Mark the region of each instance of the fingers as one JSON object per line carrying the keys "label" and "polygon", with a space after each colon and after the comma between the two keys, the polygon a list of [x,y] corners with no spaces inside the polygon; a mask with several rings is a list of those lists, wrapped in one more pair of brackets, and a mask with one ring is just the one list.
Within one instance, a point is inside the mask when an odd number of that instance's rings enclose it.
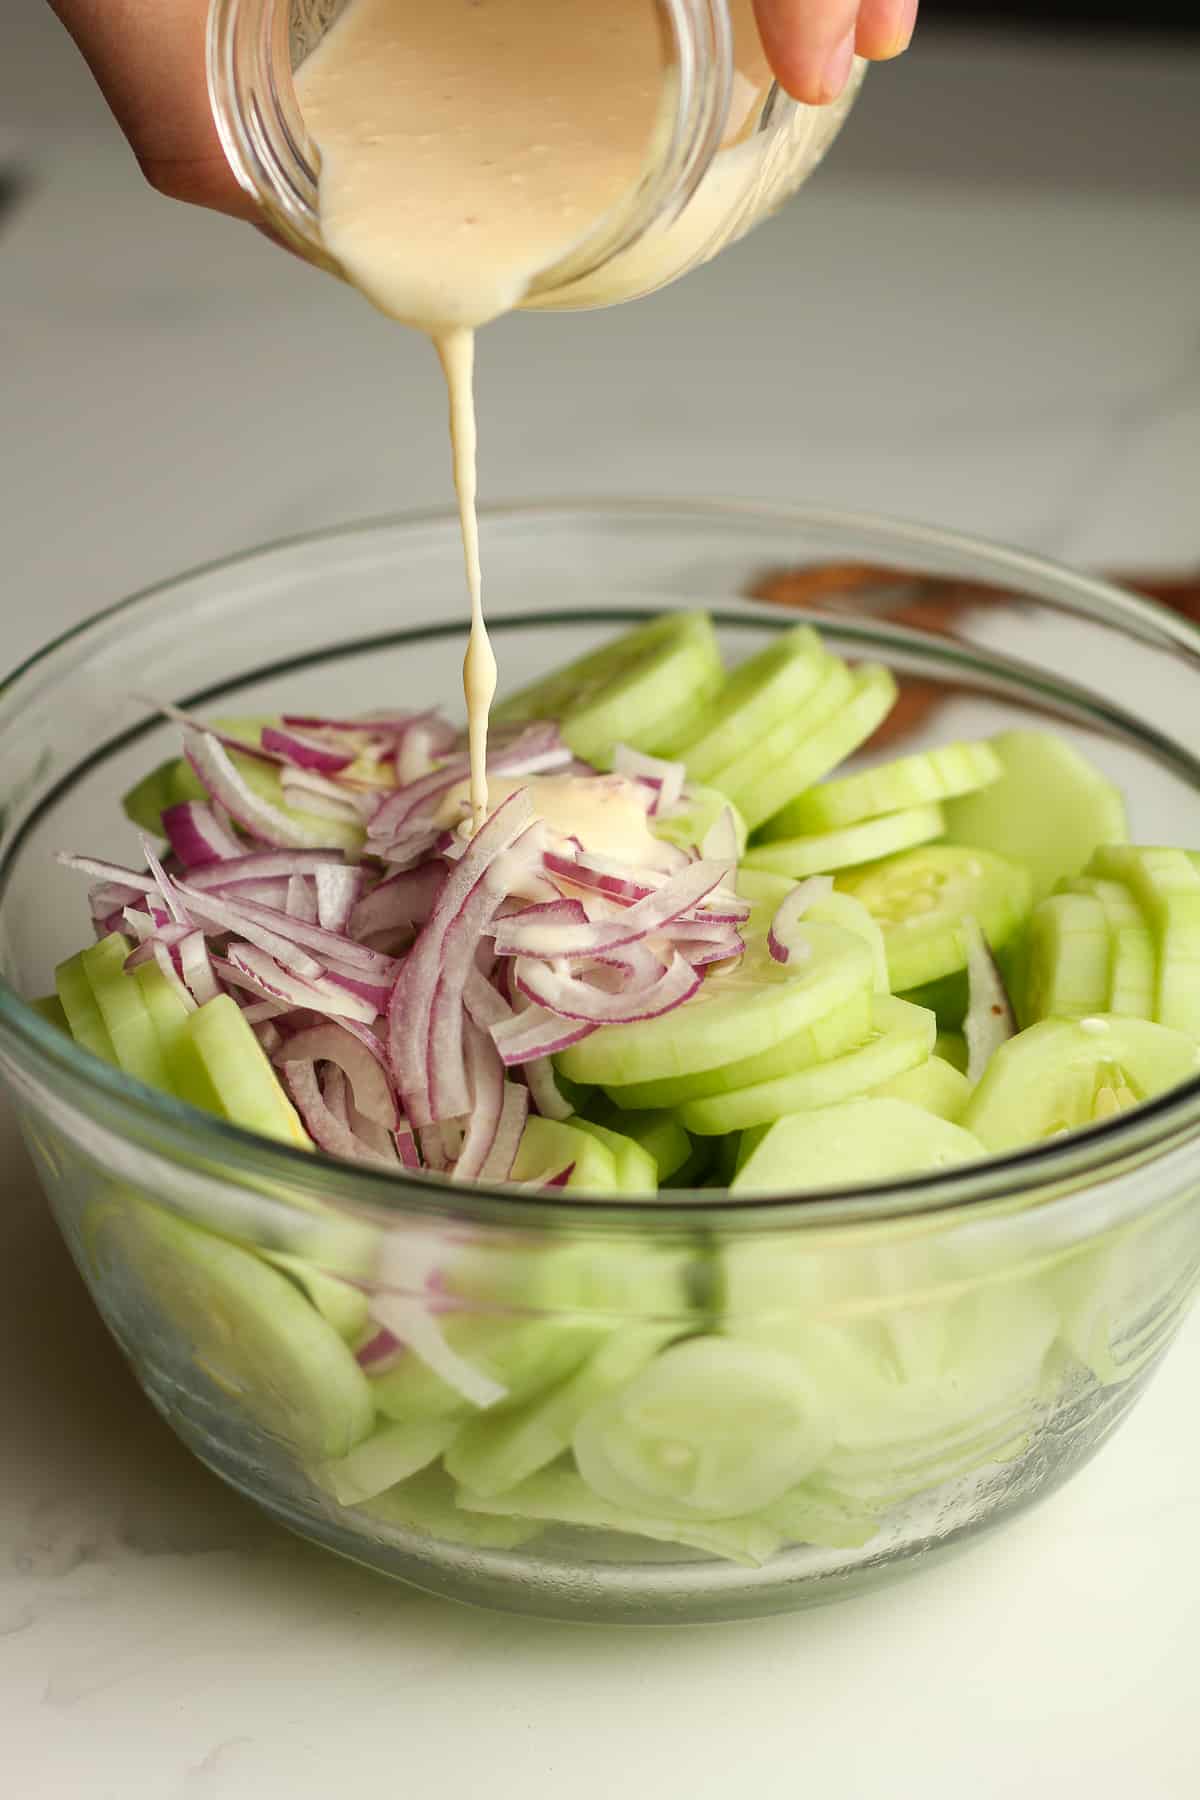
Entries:
{"label": "fingers", "polygon": [[64,0],[50,2],[82,52],[148,180],[161,193],[253,221],[261,215],[254,203],[239,187],[222,152],[208,102],[205,64],[206,0]]}
{"label": "fingers", "polygon": [[914,33],[918,9],[918,0],[860,0],[856,44],[857,54],[872,60],[888,60],[897,56],[907,49]]}
{"label": "fingers", "polygon": [[781,86],[795,98],[813,104],[829,103],[843,91],[850,74],[855,53],[877,61],[893,57],[906,48],[915,27],[918,0],[753,0],[760,32],[770,65]]}

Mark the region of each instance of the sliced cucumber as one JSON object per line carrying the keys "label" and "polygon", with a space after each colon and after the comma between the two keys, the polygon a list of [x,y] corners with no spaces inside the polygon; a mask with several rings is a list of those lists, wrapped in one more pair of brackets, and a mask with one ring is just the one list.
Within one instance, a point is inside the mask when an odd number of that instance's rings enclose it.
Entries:
{"label": "sliced cucumber", "polygon": [[493,1514],[495,1524],[531,1520],[559,1523],[686,1546],[751,1567],[761,1567],[783,1543],[783,1534],[763,1518],[719,1519],[653,1517],[647,1509],[635,1510],[606,1500],[570,1469],[544,1469],[513,1490],[489,1499],[461,1488],[457,1500],[468,1516]]}
{"label": "sliced cucumber", "polygon": [[107,1211],[98,1228],[100,1244],[109,1234],[118,1254],[136,1270],[171,1327],[189,1340],[195,1362],[228,1395],[244,1406],[262,1428],[306,1456],[325,1459],[345,1456],[371,1430],[374,1412],[369,1384],[349,1348],[285,1276],[252,1254],[139,1200],[131,1199]]}
{"label": "sliced cucumber", "polygon": [[1037,904],[1028,923],[1021,995],[1021,1022],[1026,1025],[1050,1017],[1084,1017],[1105,1011],[1110,987],[1110,940],[1106,912],[1098,898],[1083,894],[1067,893],[1051,895]]}
{"label": "sliced cucumber", "polygon": [[962,1122],[973,1088],[964,1073],[936,1053],[914,1068],[890,1079],[871,1091],[871,1097],[898,1099],[919,1107],[953,1123]]}
{"label": "sliced cucumber", "polygon": [[766,833],[769,838],[835,831],[885,815],[945,801],[984,788],[1002,777],[1005,768],[992,745],[986,741],[961,742],[912,755],[856,773],[827,781],[798,796],[770,825]]}
{"label": "sliced cucumber", "polygon": [[965,1113],[964,1124],[993,1153],[1044,1140],[1109,1118],[1138,1103],[1200,1074],[1200,1049],[1190,1036],[1148,1021],[1106,1014],[1080,1021],[1048,1019],[1023,1030],[995,1051]]}
{"label": "sliced cucumber", "polygon": [[133,972],[166,1064],[172,1087],[178,1092],[177,1069],[190,1011],[179,994],[156,963],[148,962],[138,966]]}
{"label": "sliced cucumber", "polygon": [[795,1192],[881,1181],[903,1174],[930,1172],[978,1159],[985,1154],[982,1144],[969,1131],[919,1106],[898,1099],[872,1096],[837,1104],[816,1107],[778,1119],[735,1177],[731,1190],[738,1195]]}
{"label": "sliced cucumber", "polygon": [[475,1418],[462,1427],[445,1457],[445,1468],[463,1486],[484,1497],[506,1492],[555,1460],[568,1449],[576,1425],[587,1409],[630,1380],[677,1334],[677,1328],[632,1326],[617,1330],[572,1376],[549,1392],[523,1405],[504,1404]]}
{"label": "sliced cucumber", "polygon": [[588,1106],[590,1114],[609,1129],[618,1131],[643,1147],[655,1161],[658,1183],[665,1182],[681,1168],[692,1154],[692,1142],[672,1110],[624,1112],[605,1096],[600,1096]]}
{"label": "sliced cucumber", "polygon": [[616,1186],[615,1191],[626,1197],[652,1197],[658,1192],[658,1170],[656,1162],[651,1152],[624,1132],[581,1118],[571,1121],[574,1128],[595,1138],[610,1154],[614,1168]]}
{"label": "sliced cucumber", "polygon": [[780,1353],[718,1337],[696,1337],[667,1349],[628,1383],[590,1408],[577,1423],[572,1440],[578,1470],[592,1491],[619,1508],[714,1519],[752,1513],[778,1499],[817,1469],[832,1444],[831,1419],[802,1364]]}
{"label": "sliced cucumber", "polygon": [[1034,901],[1045,897],[1063,880],[1080,875],[1097,845],[1124,842],[1128,834],[1124,800],[1116,787],[1064,738],[1047,732],[1014,729],[989,740],[1004,769],[1001,778],[981,790],[947,802],[947,836],[951,842],[996,852],[1025,866],[1032,877]]}
{"label": "sliced cucumber", "polygon": [[441,1541],[483,1548],[508,1549],[520,1546],[542,1530],[540,1522],[512,1516],[488,1517],[462,1510],[458,1504],[455,1486],[437,1466],[428,1468],[363,1504],[360,1510],[383,1524]]}
{"label": "sliced cucumber", "polygon": [[1134,1017],[1153,1018],[1155,1011],[1156,956],[1154,938],[1137,902],[1121,882],[1094,877],[1081,877],[1068,884],[1070,892],[1090,895],[1101,903],[1107,921],[1110,957],[1107,1003],[1102,1010]]}
{"label": "sliced cucumber", "polygon": [[70,1027],[65,1010],[57,994],[32,999],[28,1002],[30,1009],[36,1012],[45,1020],[70,1036]]}
{"label": "sliced cucumber", "polygon": [[492,712],[497,724],[542,719],[556,720],[567,743],[578,757],[600,768],[609,766],[615,745],[622,743],[647,751],[659,748],[661,728],[689,708],[706,708],[725,678],[711,619],[703,612],[673,612],[655,618],[501,702]]}
{"label": "sliced cucumber", "polygon": [[83,962],[83,952],[60,963],[55,972],[56,992],[73,1039],[94,1055],[114,1065],[119,1061],[107,1026],[97,1004]]}
{"label": "sliced cucumber", "polygon": [[862,901],[883,929],[892,991],[905,992],[965,968],[967,951],[962,927],[965,916],[975,917],[993,950],[1005,945],[1028,915],[1031,903],[1031,880],[1024,867],[984,850],[932,844],[838,876],[838,887]]}
{"label": "sliced cucumber", "polygon": [[855,685],[850,669],[840,658],[826,657],[821,665],[816,685],[803,701],[789,710],[787,715],[712,776],[712,784],[732,798],[751,824],[747,807],[753,809],[753,796],[783,761],[794,755],[813,735],[824,727],[854,697]]}
{"label": "sliced cucumber", "polygon": [[412,1422],[382,1424],[345,1456],[325,1463],[314,1471],[315,1478],[341,1506],[356,1506],[373,1499],[420,1472],[434,1462],[450,1444],[458,1428],[454,1419],[419,1419]]}
{"label": "sliced cucumber", "polygon": [[[230,757],[238,771],[257,795],[287,815],[301,831],[305,844],[314,848],[359,849],[365,839],[364,827],[308,812],[293,805],[284,795],[278,766],[231,750]],[[142,829],[160,837],[164,835],[160,816],[167,807],[186,801],[206,800],[208,795],[185,758],[178,758],[159,765],[124,796],[122,804],[125,815]],[[263,718],[243,719],[233,718],[214,721],[214,728],[245,742],[259,742],[264,725],[274,722]]]}
{"label": "sliced cucumber", "polygon": [[694,997],[670,1013],[631,1024],[603,1027],[562,1054],[557,1062],[569,1079],[608,1087],[668,1078],[717,1067],[766,1050],[805,1029],[871,983],[871,954],[862,940],[834,925],[803,925],[800,935],[807,954],[795,954],[786,965],[773,962],[763,940],[751,940],[738,964],[711,972]]}
{"label": "sliced cucumber", "polygon": [[935,1015],[890,996],[872,996],[872,1035],[863,1046],[785,1077],[684,1104],[680,1114],[687,1130],[703,1136],[770,1122],[813,1107],[828,1107],[870,1091],[880,1083],[917,1065],[931,1054],[936,1034]]}
{"label": "sliced cucumber", "polygon": [[182,1046],[193,1054],[200,1072],[210,1085],[223,1116],[239,1126],[285,1142],[310,1148],[311,1142],[259,1042],[234,1001],[225,994],[210,1001],[189,1016]]}
{"label": "sliced cucumber", "polygon": [[362,1338],[369,1322],[369,1303],[362,1288],[336,1276],[327,1274],[308,1259],[284,1252],[264,1251],[266,1260],[288,1276],[344,1341],[353,1345]]}
{"label": "sliced cucumber", "polygon": [[[505,1391],[505,1403],[518,1403],[548,1389],[574,1371],[607,1333],[594,1324],[569,1319],[527,1318],[512,1315],[454,1312],[436,1320],[452,1353]],[[412,1351],[406,1351],[393,1367],[369,1380],[374,1402],[380,1414],[398,1422],[435,1418],[466,1418],[477,1410],[465,1396]]]}
{"label": "sliced cucumber", "polygon": [[139,1080],[164,1092],[172,1090],[167,1064],[139,984],[123,967],[132,947],[120,934],[113,934],[81,953],[81,962],[121,1068]]}
{"label": "sliced cucumber", "polygon": [[1102,878],[1124,882],[1138,903],[1152,929],[1156,943],[1155,1018],[1162,1024],[1200,1038],[1200,871],[1184,850],[1109,844],[1097,849],[1087,872]]}
{"label": "sliced cucumber", "polygon": [[549,1179],[570,1167],[564,1192],[614,1194],[619,1191],[618,1176],[611,1150],[602,1140],[583,1129],[583,1121],[564,1122],[531,1116],[526,1122],[511,1174],[513,1182],[531,1182],[542,1178]]}
{"label": "sliced cucumber", "polygon": [[685,763],[691,780],[706,782],[753,747],[780,722],[789,718],[814,690],[824,670],[825,656],[819,637],[811,627],[803,626],[793,629],[732,671],[706,708],[702,727],[689,743],[678,745],[674,754]]}
{"label": "sliced cucumber", "polygon": [[765,1509],[760,1516],[767,1524],[777,1528],[788,1542],[832,1548],[858,1548],[869,1542],[879,1531],[879,1518],[877,1513],[826,1486],[818,1479],[790,1491]]}
{"label": "sliced cucumber", "polygon": [[786,875],[798,880],[813,875],[851,867],[929,842],[943,835],[944,819],[940,806],[932,804],[896,812],[847,827],[809,836],[782,837],[750,850],[744,859],[748,867]]}
{"label": "sliced cucumber", "polygon": [[810,1026],[771,1049],[712,1070],[656,1081],[609,1088],[609,1097],[618,1107],[635,1111],[644,1108],[675,1107],[697,1100],[780,1078],[830,1060],[863,1043],[872,1035],[871,995],[864,988]]}
{"label": "sliced cucumber", "polygon": [[956,1070],[965,1075],[968,1067],[968,1052],[964,1035],[960,1031],[939,1029],[935,1043],[934,1054],[948,1063]]}
{"label": "sliced cucumber", "polygon": [[[782,811],[795,797],[819,781],[869,741],[894,706],[898,691],[894,676],[884,665],[867,663],[853,671],[851,694],[843,704],[765,774],[751,795],[737,797],[747,824],[752,830]],[[725,786],[724,774],[717,779],[717,786]]]}
{"label": "sliced cucumber", "polygon": [[853,933],[865,942],[872,956],[874,992],[884,994],[891,992],[886,947],[881,928],[863,903],[852,895],[833,890],[810,903],[805,916],[812,921],[834,923]]}
{"label": "sliced cucumber", "polygon": [[739,857],[744,853],[747,836],[745,823],[731,800],[716,788],[689,784],[678,807],[663,816],[655,815],[648,821],[655,836],[689,852],[700,847],[709,831],[726,811],[732,816]]}

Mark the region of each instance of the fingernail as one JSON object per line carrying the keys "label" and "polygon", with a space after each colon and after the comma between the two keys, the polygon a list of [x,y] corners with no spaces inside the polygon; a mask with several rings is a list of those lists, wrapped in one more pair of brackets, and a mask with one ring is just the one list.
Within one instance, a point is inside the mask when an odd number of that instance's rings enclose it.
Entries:
{"label": "fingernail", "polygon": [[820,79],[820,96],[823,103],[831,102],[839,97],[847,84],[853,64],[855,45],[855,30],[851,29],[840,43],[831,51],[822,68]]}
{"label": "fingernail", "polygon": [[876,60],[887,60],[900,55],[908,49],[915,31],[918,9],[918,0],[904,0],[898,9],[893,36]]}

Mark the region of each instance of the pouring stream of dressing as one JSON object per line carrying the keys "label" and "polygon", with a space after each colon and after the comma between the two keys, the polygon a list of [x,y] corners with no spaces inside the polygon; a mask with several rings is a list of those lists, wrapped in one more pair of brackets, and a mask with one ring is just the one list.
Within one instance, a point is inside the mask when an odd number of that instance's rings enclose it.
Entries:
{"label": "pouring stream of dressing", "polygon": [[[472,829],[477,829],[487,812],[486,742],[497,669],[484,625],[476,509],[476,427],[473,389],[474,329],[523,303],[537,277],[567,256],[636,186],[670,103],[662,22],[651,0],[352,0],[296,74],[296,94],[308,129],[321,151],[320,206],[322,238],[346,275],[380,310],[427,333],[436,344],[448,384],[455,473],[471,607],[471,634],[463,670],[470,752]],[[740,69],[726,140],[740,131],[766,76],[749,0],[731,0]]]}

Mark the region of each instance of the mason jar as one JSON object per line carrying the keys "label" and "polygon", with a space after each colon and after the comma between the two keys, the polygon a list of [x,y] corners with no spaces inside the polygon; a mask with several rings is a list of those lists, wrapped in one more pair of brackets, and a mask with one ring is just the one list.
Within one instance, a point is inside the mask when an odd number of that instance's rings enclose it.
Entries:
{"label": "mason jar", "polygon": [[[859,60],[841,98],[826,107],[805,106],[786,95],[757,59],[752,67],[737,53],[728,0],[645,0],[662,15],[664,50],[662,111],[640,177],[622,202],[599,222],[571,252],[535,277],[521,303],[524,308],[569,309],[609,304],[647,294],[709,259],[779,207],[813,172],[834,140],[856,98],[866,66]],[[340,276],[344,273],[322,240],[319,206],[320,154],[305,125],[292,76],[344,10],[348,0],[210,0],[208,71],[212,107],[222,144],[234,174],[277,232],[307,259]]]}

